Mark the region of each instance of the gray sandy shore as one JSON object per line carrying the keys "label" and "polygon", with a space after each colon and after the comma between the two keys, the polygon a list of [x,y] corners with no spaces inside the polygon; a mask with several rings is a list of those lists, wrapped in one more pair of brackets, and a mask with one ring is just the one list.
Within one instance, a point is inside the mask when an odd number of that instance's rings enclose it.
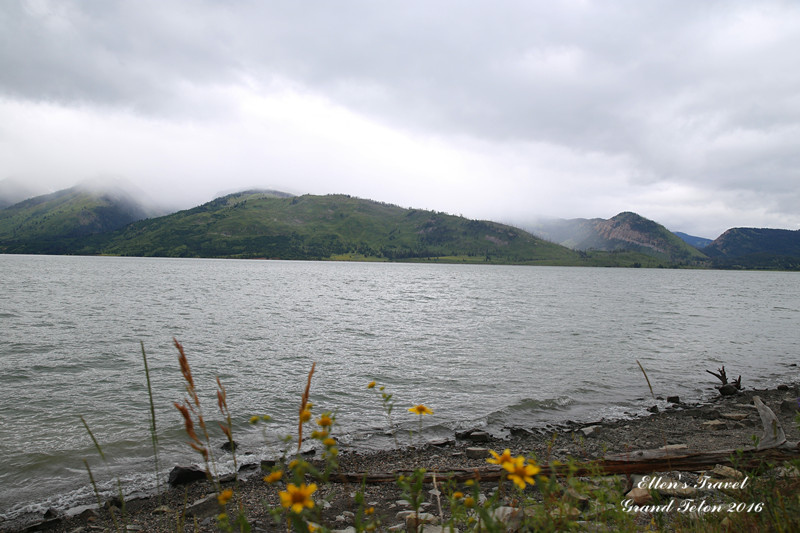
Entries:
{"label": "gray sandy shore", "polygon": [[[372,474],[412,470],[419,467],[441,472],[487,466],[488,449],[500,452],[507,448],[515,455],[534,455],[540,464],[572,458],[581,461],[599,458],[607,454],[657,448],[666,445],[684,445],[692,452],[753,447],[753,438],[762,434],[761,422],[751,399],[757,394],[778,416],[790,441],[800,440],[795,418],[797,411],[798,384],[788,384],[779,390],[746,390],[734,396],[718,398],[702,405],[677,403],[647,417],[545,428],[513,428],[508,438],[498,439],[482,435],[454,437],[448,441],[417,448],[407,448],[364,454],[341,450],[340,471]],[[178,516],[195,502],[213,494],[211,483],[198,481],[187,485],[170,488],[164,494],[127,501],[125,521],[129,531],[162,532],[177,531]],[[282,490],[282,483],[271,485],[262,480],[263,472],[243,472],[236,491],[254,531],[286,531],[286,522],[275,522],[267,507],[279,507],[278,490]],[[59,533],[85,533],[116,530],[108,509],[88,510],[77,516],[38,517],[38,523],[0,523],[0,532],[49,531]],[[349,514],[355,507],[353,496],[360,487],[345,483],[332,483],[322,487],[314,496],[321,511],[321,521],[332,529],[343,529],[352,524]],[[396,515],[404,509],[400,490],[395,483],[366,484],[365,501],[374,508],[384,530],[403,522]],[[185,519],[185,532],[217,532],[215,516],[219,510],[214,499],[210,505],[198,507],[193,516]],[[436,499],[426,486],[430,512],[438,512]],[[484,490],[491,490],[491,484],[485,484]],[[233,487],[233,481],[222,486]]]}

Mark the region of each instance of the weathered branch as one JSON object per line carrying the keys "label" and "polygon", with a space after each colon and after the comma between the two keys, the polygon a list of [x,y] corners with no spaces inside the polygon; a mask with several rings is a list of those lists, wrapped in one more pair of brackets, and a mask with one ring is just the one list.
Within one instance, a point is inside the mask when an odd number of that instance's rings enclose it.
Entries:
{"label": "weathered branch", "polygon": [[719,373],[716,373],[709,370],[706,370],[706,372],[716,377],[721,381],[722,385],[724,385],[728,384],[728,381],[724,365],[719,369]]}
{"label": "weathered branch", "polygon": [[[723,450],[675,454],[659,450],[647,450],[609,456],[602,459],[574,465],[571,471],[568,465],[540,465],[540,475],[549,475],[564,476],[571,472],[575,475],[606,474],[640,474],[669,471],[692,471],[705,469],[719,464],[734,465],[739,468],[754,468],[766,462],[778,462],[800,458],[800,450],[796,447],[780,447],[767,449]],[[453,480],[461,482],[471,479],[483,481],[499,481],[504,470],[496,466],[490,466],[435,473],[437,481]],[[395,482],[400,475],[408,476],[413,473],[409,471],[396,471],[388,473],[343,473],[331,477],[332,481],[375,484]],[[427,484],[433,481],[434,472],[426,472],[424,480]]]}

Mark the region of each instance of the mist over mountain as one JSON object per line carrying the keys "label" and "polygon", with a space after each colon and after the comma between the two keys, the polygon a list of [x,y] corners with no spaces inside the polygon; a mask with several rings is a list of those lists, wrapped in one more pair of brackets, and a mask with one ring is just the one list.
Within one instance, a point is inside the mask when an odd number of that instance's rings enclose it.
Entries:
{"label": "mist over mountain", "polygon": [[145,206],[140,201],[121,189],[99,190],[83,184],[71,188],[27,199],[0,210],[0,251],[8,253],[72,253],[75,243],[82,238],[92,235],[106,233],[120,228],[134,221],[144,219],[157,213],[153,209]]}
{"label": "mist over mountain", "polygon": [[675,262],[689,264],[702,262],[707,258],[702,252],[693,247],[658,223],[631,212],[623,212],[609,219],[561,219],[544,221],[528,226],[529,230],[539,236],[575,250],[586,251],[633,251]]}
{"label": "mist over mountain", "polygon": [[10,206],[27,199],[50,192],[46,188],[32,181],[16,177],[11,177],[0,180],[0,209]]}

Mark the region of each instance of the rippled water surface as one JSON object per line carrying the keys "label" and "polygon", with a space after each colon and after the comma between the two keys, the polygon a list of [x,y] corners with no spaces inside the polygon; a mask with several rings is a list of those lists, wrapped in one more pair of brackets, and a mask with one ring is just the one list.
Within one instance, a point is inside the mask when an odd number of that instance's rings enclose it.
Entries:
{"label": "rippled water surface", "polygon": [[[278,453],[281,437],[292,432],[300,396],[312,361],[317,363],[311,395],[315,411],[335,410],[343,444],[363,448],[391,445],[379,397],[365,386],[371,379],[385,385],[398,403],[393,416],[403,440],[417,421],[406,408],[422,401],[436,412],[426,419],[425,436],[451,435],[453,429],[481,426],[500,434],[505,426],[535,427],[567,419],[588,420],[638,413],[653,402],[636,360],[645,367],[656,394],[698,399],[713,392],[714,378],[704,372],[725,365],[729,374],[742,375],[744,386],[764,386],[796,377],[800,348],[800,277],[797,273],[445,265],[29,256],[0,256],[0,458],[0,517],[49,507],[64,508],[92,501],[83,459],[87,459],[106,490],[117,477],[129,491],[155,484],[148,416],[149,411],[140,342],[144,343],[150,366],[164,469],[193,461],[174,402],[184,394],[172,337],[184,343],[209,418],[216,418],[215,376],[223,381],[236,422],[235,437],[254,459]],[[264,434],[245,423],[251,415],[266,413],[276,420]],[[78,417],[83,416],[107,454],[104,465]]]}

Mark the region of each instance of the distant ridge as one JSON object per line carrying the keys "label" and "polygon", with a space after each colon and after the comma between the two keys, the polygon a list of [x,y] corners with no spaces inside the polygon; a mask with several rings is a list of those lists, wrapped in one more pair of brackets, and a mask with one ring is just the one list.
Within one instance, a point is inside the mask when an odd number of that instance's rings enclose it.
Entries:
{"label": "distant ridge", "polygon": [[587,251],[595,250],[602,251],[633,251],[675,262],[687,264],[698,264],[707,259],[703,253],[685,242],[660,224],[632,212],[623,212],[609,219],[582,219],[560,220],[541,222],[529,228],[534,234],[576,250]]}
{"label": "distant ridge", "polygon": [[773,229],[763,228],[730,228],[702,250],[712,259],[713,266],[720,268],[734,268],[800,270],[800,230]]}
{"label": "distant ridge", "polygon": [[676,235],[689,245],[699,249],[701,249],[712,243],[712,239],[694,236],[681,232],[672,232]]}
{"label": "distant ridge", "polygon": [[260,198],[291,198],[297,195],[275,190],[267,189],[253,188],[224,194],[203,205],[213,204],[215,202],[227,202],[230,198],[247,197],[251,199]]}

